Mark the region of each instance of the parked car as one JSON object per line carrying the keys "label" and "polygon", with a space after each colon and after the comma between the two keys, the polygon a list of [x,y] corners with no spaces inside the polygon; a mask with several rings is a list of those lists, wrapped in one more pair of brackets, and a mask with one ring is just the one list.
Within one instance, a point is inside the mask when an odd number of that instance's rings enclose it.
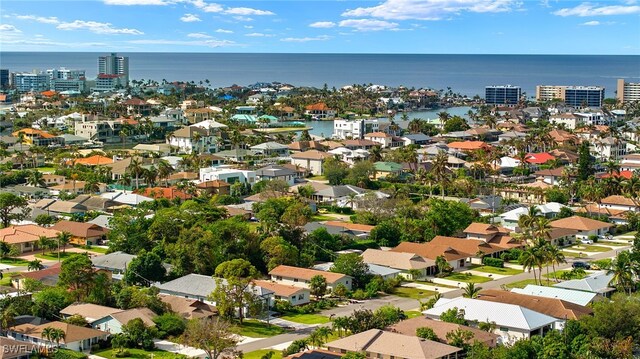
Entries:
{"label": "parked car", "polygon": [[599,235],[598,238],[600,239],[607,240],[611,240],[613,238],[612,235],[608,234],[604,235]]}
{"label": "parked car", "polygon": [[587,239],[582,239],[579,241],[583,244],[593,244],[594,242],[593,240]]}
{"label": "parked car", "polygon": [[591,269],[591,265],[587,262],[577,261],[572,264],[572,268],[579,268],[587,270]]}

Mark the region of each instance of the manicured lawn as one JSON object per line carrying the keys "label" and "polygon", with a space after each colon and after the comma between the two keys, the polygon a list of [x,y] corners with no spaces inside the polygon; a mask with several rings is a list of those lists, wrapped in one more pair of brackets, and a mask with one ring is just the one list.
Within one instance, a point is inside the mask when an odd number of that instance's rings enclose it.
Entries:
{"label": "manicured lawn", "polygon": [[[520,281],[511,283],[506,285],[506,287],[510,289],[515,288],[523,288],[530,284],[533,285],[540,285],[533,279],[527,279]],[[547,284],[547,281],[543,279],[542,284],[544,286],[549,286],[555,282],[552,281]]]}
{"label": "manicured lawn", "polygon": [[417,288],[407,287],[398,287],[393,294],[394,295],[405,298],[410,298],[418,300],[421,300],[436,294],[435,293],[437,292]]}
{"label": "manicured lawn", "polygon": [[492,280],[491,278],[474,275],[470,275],[461,273],[455,273],[453,274],[443,278],[444,279],[461,282],[480,283],[482,283],[487,282]]}
{"label": "manicured lawn", "polygon": [[613,241],[600,241],[597,243],[601,245],[614,246],[616,247],[621,246],[627,246],[630,244],[626,243],[622,243]]}
{"label": "manicured lawn", "polygon": [[108,249],[109,248],[105,248],[96,246],[77,246],[77,248],[80,248],[90,252],[105,254],[107,253]]}
{"label": "manicured lawn", "polygon": [[417,317],[422,316],[422,313],[419,311],[405,311],[404,313],[406,314],[408,319],[414,318]]}
{"label": "manicured lawn", "polygon": [[11,279],[12,275],[18,274],[18,272],[10,272],[6,273],[2,273],[4,278],[0,279],[0,286],[10,286],[11,284]]}
{"label": "manicured lawn", "polygon": [[586,258],[589,256],[583,252],[581,256],[579,253],[578,253],[563,251],[561,252],[566,256],[564,257],[581,258]]}
{"label": "manicured lawn", "polygon": [[[57,261],[58,259],[58,253],[56,252],[46,252],[44,255],[41,253],[35,255],[36,259],[37,258],[48,260],[53,260]],[[60,259],[62,260],[78,253],[70,252],[61,252],[60,255]]]}
{"label": "manicured lawn", "polygon": [[311,221],[319,221],[317,222],[324,221],[329,221],[336,220],[336,218],[328,215],[314,215],[313,217],[312,215]]}
{"label": "manicured lawn", "polygon": [[263,355],[264,355],[270,352],[273,352],[272,359],[282,359],[282,351],[280,350],[268,349],[262,349],[260,350],[253,351],[251,352],[245,353],[244,352],[242,357],[245,359],[261,359]]}
{"label": "manicured lawn", "polygon": [[637,233],[637,231],[632,231],[630,232],[625,233],[622,235],[627,236],[635,236]]}
{"label": "manicured lawn", "polygon": [[613,249],[605,247],[594,245],[587,245],[581,244],[583,245],[577,245],[570,247],[570,249],[575,250],[586,252],[606,252],[611,250]]}
{"label": "manicured lawn", "polygon": [[284,329],[278,326],[274,325],[267,325],[266,323],[255,320],[244,320],[242,325],[238,327],[240,327],[240,335],[255,338],[260,338],[271,337],[277,335],[282,334],[286,331]]}
{"label": "manicured lawn", "polygon": [[322,175],[315,175],[308,178],[308,179],[312,180],[325,181],[326,179],[326,177]]}
{"label": "manicured lawn", "polygon": [[29,262],[25,260],[19,258],[15,258],[5,257],[4,259],[0,259],[0,263],[9,265],[18,266],[24,266],[28,265]]}
{"label": "manicured lawn", "polygon": [[53,167],[47,166],[45,167],[39,167],[36,169],[40,172],[47,173],[51,173],[55,171],[55,168]]}
{"label": "manicured lawn", "polygon": [[474,271],[478,271],[486,273],[505,275],[513,275],[523,273],[523,271],[521,270],[510,268],[500,268],[488,266],[480,266],[482,267],[473,268]]}
{"label": "manicured lawn", "polygon": [[[563,272],[571,272],[571,270],[563,270],[554,272],[550,272],[548,276],[547,277],[546,271],[547,270],[543,270],[543,277],[545,277],[552,278],[550,279],[556,278],[561,279],[561,276]],[[570,279],[580,279],[584,278],[589,274],[587,273],[586,273],[582,275],[575,275]],[[555,273],[555,277],[554,276]]]}
{"label": "manicured lawn", "polygon": [[[152,351],[146,351],[142,349],[126,349],[131,355],[127,358],[143,359],[147,359],[151,358],[158,359],[164,359],[187,358],[185,355],[173,353],[157,349]],[[108,349],[106,350],[101,350],[91,353],[98,356],[110,359],[116,359],[115,355],[117,350],[113,349]]]}
{"label": "manicured lawn", "polygon": [[286,320],[298,323],[307,324],[322,324],[330,322],[328,317],[317,314],[301,314],[293,313],[291,314],[285,315],[279,318]]}

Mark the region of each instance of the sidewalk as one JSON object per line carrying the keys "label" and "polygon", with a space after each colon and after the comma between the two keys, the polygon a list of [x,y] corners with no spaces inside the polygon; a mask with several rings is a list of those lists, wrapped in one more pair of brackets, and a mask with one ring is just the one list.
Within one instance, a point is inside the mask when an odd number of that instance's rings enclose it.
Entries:
{"label": "sidewalk", "polygon": [[422,283],[409,282],[401,285],[403,287],[408,287],[421,289],[425,290],[438,292],[443,293],[447,293],[445,292],[456,290],[456,288],[451,288],[439,286],[422,284]]}

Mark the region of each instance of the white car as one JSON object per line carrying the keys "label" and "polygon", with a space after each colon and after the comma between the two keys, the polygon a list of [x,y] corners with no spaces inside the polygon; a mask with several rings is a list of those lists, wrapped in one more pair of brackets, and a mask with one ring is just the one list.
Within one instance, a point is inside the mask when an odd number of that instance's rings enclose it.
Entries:
{"label": "white car", "polygon": [[579,241],[583,244],[592,244],[594,243],[593,240],[587,239],[582,239]]}

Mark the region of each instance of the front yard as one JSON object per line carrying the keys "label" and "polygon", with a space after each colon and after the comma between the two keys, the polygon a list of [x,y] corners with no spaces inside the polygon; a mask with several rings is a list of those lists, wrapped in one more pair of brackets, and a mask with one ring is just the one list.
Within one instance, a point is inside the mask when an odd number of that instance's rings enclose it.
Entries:
{"label": "front yard", "polygon": [[428,297],[435,295],[436,292],[418,288],[408,287],[397,287],[392,295],[394,295],[405,298],[409,298],[418,300],[422,300]]}
{"label": "front yard", "polygon": [[302,314],[292,313],[279,317],[285,320],[303,324],[322,324],[330,322],[328,317],[317,314]]}
{"label": "front yard", "polygon": [[282,359],[282,351],[280,350],[268,349],[260,349],[262,350],[258,350],[246,353],[243,353],[242,358],[245,359],[260,359],[265,355],[270,352],[274,352],[270,359]]}
{"label": "front yard", "polygon": [[[56,252],[47,252],[44,254],[41,253],[35,254],[35,257],[40,259],[57,261],[58,259],[58,253]],[[60,252],[60,257],[59,255],[60,260],[63,260],[71,256],[71,255],[78,254],[77,252]]]}
{"label": "front yard", "polygon": [[[528,285],[541,285],[535,281],[537,280],[531,279],[526,279],[524,280],[507,284],[506,283],[506,287],[510,289],[517,288],[523,288],[527,286]],[[550,286],[555,283],[552,281],[548,282],[545,280],[543,280],[542,283],[543,286]]]}
{"label": "front yard", "polygon": [[483,283],[488,282],[492,280],[491,278],[468,274],[462,273],[454,273],[442,279],[444,279],[460,282],[471,283]]}
{"label": "front yard", "polygon": [[612,250],[611,248],[594,245],[577,244],[577,245],[572,246],[564,249],[569,249],[578,251],[587,252],[606,252]]}
{"label": "front yard", "polygon": [[141,349],[126,349],[126,351],[130,353],[130,356],[124,357],[116,357],[117,349],[109,348],[111,349],[105,349],[92,352],[92,354],[109,359],[126,358],[143,359],[147,359],[151,358],[156,359],[180,359],[187,358],[185,355],[173,353],[157,349],[152,351],[148,351]]}
{"label": "front yard", "polygon": [[255,320],[247,320],[245,319],[242,325],[239,325],[240,330],[239,335],[255,338],[263,338],[270,337],[281,334],[285,333],[285,330],[282,328],[273,324],[269,325],[263,322]]}
{"label": "front yard", "polygon": [[572,275],[570,279],[581,279],[585,278],[588,274],[589,273],[584,273],[580,274],[575,272],[576,271],[572,272],[571,270],[559,270],[561,271],[551,272],[547,275],[545,270],[544,274],[543,272],[543,277],[546,277],[551,279],[555,278],[560,279],[562,279],[562,273],[572,273]]}
{"label": "front yard", "polygon": [[6,257],[1,259],[0,258],[0,263],[15,266],[27,266],[29,262],[23,259],[19,258],[14,258]]}
{"label": "front yard", "polygon": [[2,273],[4,278],[0,279],[0,286],[11,286],[11,280],[12,276],[18,274],[18,272],[11,272],[7,273]]}
{"label": "front yard", "polygon": [[500,268],[488,266],[479,266],[481,267],[472,268],[472,270],[486,273],[504,275],[514,275],[523,273],[523,271],[521,270],[510,268]]}

